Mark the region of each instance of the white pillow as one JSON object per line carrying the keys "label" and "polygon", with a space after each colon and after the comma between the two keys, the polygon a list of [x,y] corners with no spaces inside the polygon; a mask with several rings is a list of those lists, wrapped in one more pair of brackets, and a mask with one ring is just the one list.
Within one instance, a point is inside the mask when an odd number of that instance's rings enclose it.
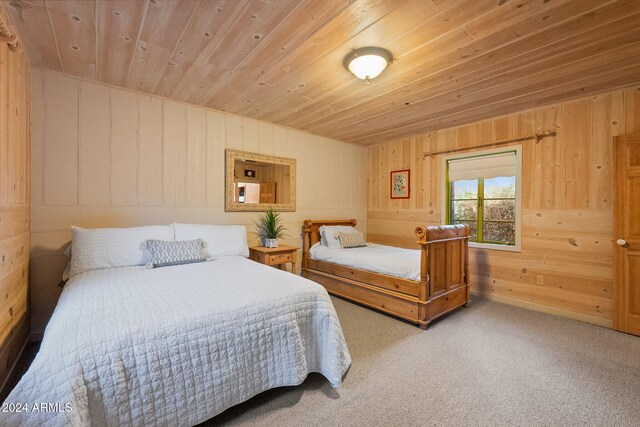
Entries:
{"label": "white pillow", "polygon": [[126,228],[107,228],[85,229],[72,226],[72,246],[69,277],[91,270],[122,267],[144,265],[149,262],[149,256],[145,244],[147,239],[168,240],[174,240],[174,229],[172,225],[164,225],[162,226],[150,226]]}
{"label": "white pillow", "polygon": [[72,245],[69,245],[65,250],[63,253],[69,260],[65,269],[63,273],[62,279],[64,283],[70,279],[71,265],[71,255]]}
{"label": "white pillow", "polygon": [[205,241],[206,247],[207,259],[210,260],[226,256],[241,256],[248,257],[249,253],[246,230],[245,226],[239,225],[213,225],[191,224],[178,224],[174,224],[176,240],[190,240],[201,239]]}
{"label": "white pillow", "polygon": [[342,248],[339,240],[337,235],[341,232],[346,233],[358,233],[358,230],[351,226],[321,226],[319,230],[321,237],[321,243],[326,246],[333,249],[337,249]]}

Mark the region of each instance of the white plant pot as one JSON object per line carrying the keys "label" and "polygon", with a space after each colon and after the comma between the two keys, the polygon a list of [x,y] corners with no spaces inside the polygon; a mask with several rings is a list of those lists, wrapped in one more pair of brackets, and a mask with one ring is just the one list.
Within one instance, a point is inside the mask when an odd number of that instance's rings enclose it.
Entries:
{"label": "white plant pot", "polygon": [[278,247],[278,239],[269,239],[265,238],[264,237],[263,242],[264,247],[270,248],[274,248]]}

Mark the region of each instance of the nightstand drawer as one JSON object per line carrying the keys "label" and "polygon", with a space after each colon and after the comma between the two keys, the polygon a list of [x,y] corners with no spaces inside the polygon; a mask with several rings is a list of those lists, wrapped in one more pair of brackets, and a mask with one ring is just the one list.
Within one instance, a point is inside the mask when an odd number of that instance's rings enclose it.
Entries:
{"label": "nightstand drawer", "polygon": [[291,253],[285,253],[281,254],[274,254],[270,255],[270,263],[273,264],[279,264],[287,262],[292,262],[293,258]]}
{"label": "nightstand drawer", "polygon": [[268,248],[260,246],[253,246],[249,248],[250,252],[250,258],[255,261],[269,266],[278,267],[286,270],[286,263],[292,263],[291,271],[296,272],[295,266],[297,259],[297,252],[298,248],[284,245],[281,245],[276,248]]}

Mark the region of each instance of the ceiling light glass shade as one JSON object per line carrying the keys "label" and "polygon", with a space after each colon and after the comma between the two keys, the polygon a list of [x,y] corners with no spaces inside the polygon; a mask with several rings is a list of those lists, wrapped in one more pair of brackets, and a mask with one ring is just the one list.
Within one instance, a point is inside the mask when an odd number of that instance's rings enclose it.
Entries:
{"label": "ceiling light glass shade", "polygon": [[354,50],[347,55],[344,59],[344,66],[357,77],[367,82],[381,74],[391,61],[392,57],[391,53],[386,49],[375,47],[367,47]]}

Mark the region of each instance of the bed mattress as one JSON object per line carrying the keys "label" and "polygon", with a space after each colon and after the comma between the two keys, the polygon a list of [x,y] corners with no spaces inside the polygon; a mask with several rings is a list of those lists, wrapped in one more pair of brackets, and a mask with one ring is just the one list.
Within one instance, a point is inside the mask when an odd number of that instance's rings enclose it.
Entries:
{"label": "bed mattress", "polygon": [[[292,274],[259,264],[241,257],[226,257],[216,261],[148,270],[138,267],[90,271],[74,277],[66,286],[46,330],[40,350],[29,369],[4,403],[27,404],[25,411],[0,414],[0,425],[95,425],[162,425],[183,426],[197,424],[267,389],[300,384],[310,372],[320,372],[336,388],[350,365],[351,360],[336,313],[328,295],[322,286]],[[34,410],[33,405],[49,404],[46,411]]]}
{"label": "bed mattress", "polygon": [[319,243],[315,243],[308,252],[311,259],[334,263],[340,265],[363,270],[415,281],[420,281],[420,261],[421,251],[369,243],[366,247],[352,248],[337,248],[333,249]]}

